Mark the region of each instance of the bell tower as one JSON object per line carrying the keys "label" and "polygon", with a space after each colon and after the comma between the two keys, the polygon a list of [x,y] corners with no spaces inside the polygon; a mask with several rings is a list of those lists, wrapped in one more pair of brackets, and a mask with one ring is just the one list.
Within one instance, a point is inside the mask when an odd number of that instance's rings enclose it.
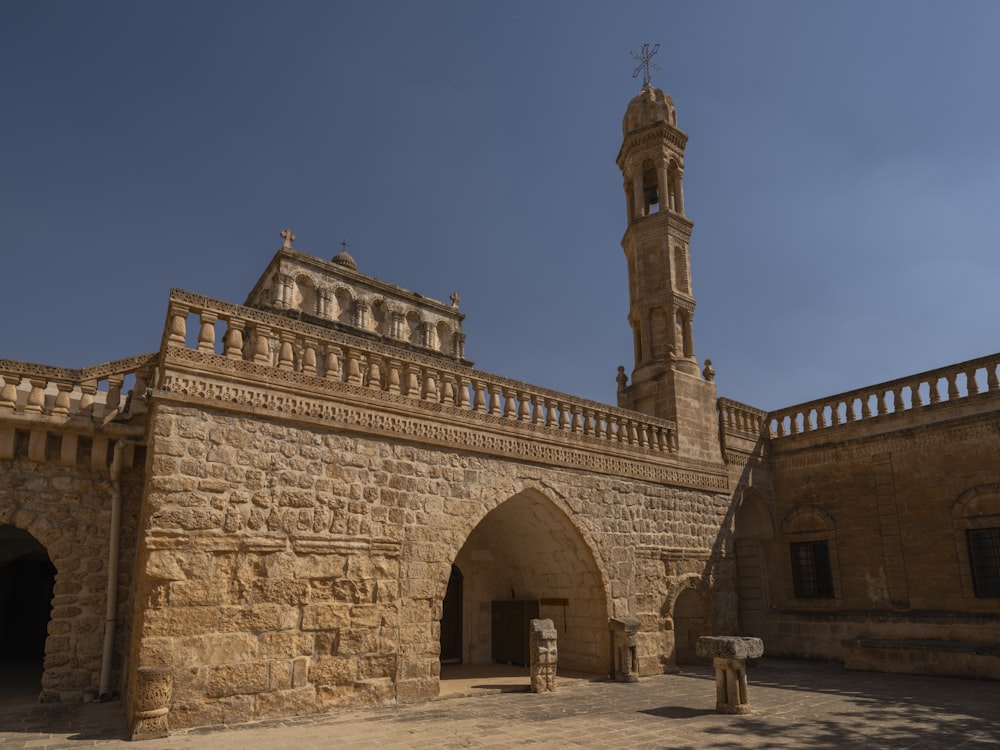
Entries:
{"label": "bell tower", "polygon": [[695,356],[693,321],[695,306],[691,283],[690,245],[693,223],[685,216],[683,190],[684,150],[688,136],[677,127],[676,110],[670,97],[647,81],[628,105],[623,122],[623,143],[616,160],[624,179],[628,223],[622,242],[627,264],[629,295],[629,320],[634,342],[634,367],[629,385],[620,367],[618,399],[619,406],[676,422],[680,455],[720,461],[716,392],[711,368],[707,362],[704,376]]}

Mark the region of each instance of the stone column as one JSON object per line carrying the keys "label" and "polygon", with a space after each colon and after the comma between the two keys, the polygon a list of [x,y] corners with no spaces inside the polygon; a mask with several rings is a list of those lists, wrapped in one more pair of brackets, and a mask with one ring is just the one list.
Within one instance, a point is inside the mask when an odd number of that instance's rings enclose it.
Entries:
{"label": "stone column", "polygon": [[696,647],[697,655],[706,658],[712,658],[716,673],[716,692],[717,704],[716,709],[719,713],[744,715],[752,713],[748,698],[746,671],[746,660],[757,658],[763,655],[763,644],[761,639],[750,637],[718,637],[708,636],[699,638]]}
{"label": "stone column", "polygon": [[530,667],[531,691],[535,693],[550,692],[555,692],[557,688],[556,684],[557,662],[558,651],[557,646],[557,631],[551,619],[532,619],[530,625]]}
{"label": "stone column", "polygon": [[620,682],[638,682],[637,636],[640,626],[640,621],[635,617],[611,618],[611,635],[612,647],[610,677]]}
{"label": "stone column", "polygon": [[136,693],[130,737],[132,741],[139,740],[162,738],[169,736],[168,716],[170,703],[172,696],[172,675],[168,669],[145,667],[137,669]]}

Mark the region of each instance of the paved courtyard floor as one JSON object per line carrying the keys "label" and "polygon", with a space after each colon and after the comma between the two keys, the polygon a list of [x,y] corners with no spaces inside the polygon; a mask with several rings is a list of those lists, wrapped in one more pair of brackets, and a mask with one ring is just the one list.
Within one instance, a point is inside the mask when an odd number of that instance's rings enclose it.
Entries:
{"label": "paved courtyard floor", "polygon": [[537,695],[523,691],[528,683],[523,671],[455,673],[455,681],[443,682],[442,699],[404,706],[348,711],[220,729],[181,731],[166,739],[129,743],[120,703],[56,705],[0,705],[0,748],[46,750],[90,747],[153,750],[254,750],[352,748],[573,748],[884,748],[1000,748],[1000,682],[851,672],[836,664],[765,659],[749,669],[749,693],[754,715],[727,716],[714,713],[714,676],[709,668],[692,668],[680,674],[648,677],[633,685],[568,677],[555,694]]}

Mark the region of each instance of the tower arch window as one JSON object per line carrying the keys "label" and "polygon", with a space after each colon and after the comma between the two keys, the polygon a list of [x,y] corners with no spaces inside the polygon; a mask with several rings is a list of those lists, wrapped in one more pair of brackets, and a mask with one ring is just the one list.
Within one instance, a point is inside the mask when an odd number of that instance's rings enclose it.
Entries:
{"label": "tower arch window", "polygon": [[645,160],[642,166],[642,190],[644,211],[644,215],[649,215],[657,212],[660,207],[660,191],[658,181],[656,166],[652,160]]}

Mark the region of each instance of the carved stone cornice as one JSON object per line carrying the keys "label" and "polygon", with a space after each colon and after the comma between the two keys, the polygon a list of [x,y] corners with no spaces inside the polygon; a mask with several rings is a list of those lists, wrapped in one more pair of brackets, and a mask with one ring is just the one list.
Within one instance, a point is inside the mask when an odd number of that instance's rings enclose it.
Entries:
{"label": "carved stone cornice", "polygon": [[[675,455],[564,429],[557,429],[496,414],[489,414],[442,403],[274,368],[196,350],[172,348],[166,352],[160,388],[153,393],[153,403],[171,403],[199,408],[225,410],[408,441],[446,449],[466,451],[539,464],[586,470],[613,476],[627,476],[666,485],[701,488],[723,493],[729,490],[729,478],[723,466],[677,459]],[[601,406],[602,410],[629,415],[627,411]]]}

